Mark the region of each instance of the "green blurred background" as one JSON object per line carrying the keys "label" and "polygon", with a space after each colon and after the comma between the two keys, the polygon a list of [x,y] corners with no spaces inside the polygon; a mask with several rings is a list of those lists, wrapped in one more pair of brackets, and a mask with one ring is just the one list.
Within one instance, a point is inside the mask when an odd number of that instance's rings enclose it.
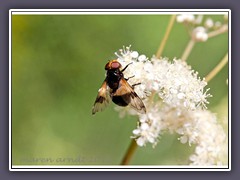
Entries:
{"label": "green blurred background", "polygon": [[[132,131],[136,126],[136,118],[131,116],[121,119],[112,104],[104,111],[93,116],[90,113],[99,88],[105,76],[104,66],[108,60],[115,58],[114,53],[124,45],[132,45],[132,49],[150,57],[155,54],[163,37],[170,18],[168,15],[12,15],[12,159],[13,165],[29,165],[33,164],[60,165],[94,165],[119,165],[129,145]],[[138,148],[130,164],[169,165],[187,164],[189,155],[195,148],[180,143],[177,139],[178,135],[170,135],[166,133],[161,138],[154,150],[150,144],[145,147]],[[197,43],[188,59],[188,63],[203,77],[208,74],[224,56],[228,50],[228,34],[226,33],[210,39],[205,43]],[[225,67],[209,84],[211,95],[209,109],[217,113],[220,121],[227,117],[228,93],[228,87],[226,83],[228,76],[228,67]],[[181,24],[175,23],[162,55],[171,58],[180,58],[189,40],[185,27]],[[207,16],[217,20],[222,20],[224,16]]]}

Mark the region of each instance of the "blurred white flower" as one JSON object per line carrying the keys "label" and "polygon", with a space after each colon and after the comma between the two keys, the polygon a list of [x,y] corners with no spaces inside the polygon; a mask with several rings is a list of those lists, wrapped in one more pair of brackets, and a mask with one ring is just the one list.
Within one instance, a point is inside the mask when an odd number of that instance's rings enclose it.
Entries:
{"label": "blurred white flower", "polygon": [[195,18],[194,15],[190,14],[181,14],[183,15],[179,15],[176,17],[176,21],[179,23],[190,23],[194,22]]}
{"label": "blurred white flower", "polygon": [[197,27],[192,31],[192,39],[194,39],[196,41],[203,42],[207,40],[208,39],[208,35],[206,31],[207,31],[206,28],[205,28],[201,26]]}
{"label": "blurred white flower", "polygon": [[145,55],[141,55],[136,51],[131,51],[129,46],[115,53],[123,67],[130,63],[132,64],[124,71],[125,78],[135,76],[127,81],[131,84],[142,83],[134,88],[134,89],[141,99],[142,98],[147,110],[147,114],[139,114],[134,109],[117,107],[116,109],[120,112],[120,116],[124,118],[124,114],[137,115],[138,119],[137,127],[133,131],[133,137],[139,146],[144,146],[148,143],[151,143],[154,147],[158,143],[160,136],[163,132],[176,133],[180,134],[179,141],[184,144],[187,143],[196,145],[195,153],[190,158],[191,164],[207,165],[212,164],[220,164],[226,162],[224,159],[227,146],[225,133],[220,125],[218,125],[215,115],[206,110],[207,98],[212,96],[208,92],[209,89],[204,89],[207,84],[206,82],[198,77],[198,73],[193,70],[183,61],[175,59],[171,62],[166,58],[158,59],[154,56],[149,60]]}
{"label": "blurred white flower", "polygon": [[[209,33],[213,34],[219,29],[223,30],[222,31],[222,32],[226,32],[228,29],[228,23],[227,25],[228,16],[227,14],[223,15],[223,20],[224,22],[217,21],[215,22],[210,18],[208,18],[204,21],[203,15],[199,15],[195,17],[193,14],[184,14],[180,15],[177,15],[176,22],[181,23],[183,23],[186,27],[187,28],[192,40],[193,40],[196,42],[203,42],[207,41],[209,37],[208,35]],[[218,34],[220,33],[215,33]]]}
{"label": "blurred white flower", "polygon": [[213,27],[214,25],[214,23],[212,19],[210,18],[208,18],[205,22],[204,24],[207,29],[208,27],[208,29]]}
{"label": "blurred white flower", "polygon": [[[192,165],[220,165],[227,164],[228,158],[227,160],[228,154],[228,144],[226,135],[222,126],[220,126],[217,122],[216,116],[212,113],[208,111],[196,111],[196,112],[189,114],[192,121],[191,122],[191,126],[194,127],[195,138],[193,142],[191,143],[196,144],[195,153],[189,157]],[[192,133],[188,134],[188,138],[193,136],[190,134]],[[184,131],[189,130],[186,127]]]}

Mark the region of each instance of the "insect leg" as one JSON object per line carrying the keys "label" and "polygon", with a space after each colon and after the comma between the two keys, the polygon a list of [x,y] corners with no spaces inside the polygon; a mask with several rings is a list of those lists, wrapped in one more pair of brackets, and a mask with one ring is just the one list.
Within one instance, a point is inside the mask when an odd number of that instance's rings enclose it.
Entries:
{"label": "insect leg", "polygon": [[126,69],[129,65],[133,63],[134,62],[132,62],[128,64],[121,70],[122,73],[125,69],[126,71]]}
{"label": "insect leg", "polygon": [[135,83],[137,84],[133,84],[132,87],[134,88],[136,86],[142,84],[140,83]]}
{"label": "insect leg", "polygon": [[131,76],[127,78],[124,79],[127,81],[135,76],[134,74],[133,76]]}

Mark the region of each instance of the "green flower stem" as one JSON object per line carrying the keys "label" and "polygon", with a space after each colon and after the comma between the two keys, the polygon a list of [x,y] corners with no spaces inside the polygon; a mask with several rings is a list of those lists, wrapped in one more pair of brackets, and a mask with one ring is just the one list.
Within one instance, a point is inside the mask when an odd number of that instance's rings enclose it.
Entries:
{"label": "green flower stem", "polygon": [[183,54],[181,58],[182,61],[186,61],[186,60],[190,54],[190,53],[192,50],[195,44],[195,41],[191,38],[186,48],[185,49]]}
{"label": "green flower stem", "polygon": [[[186,61],[191,52],[193,48],[196,43],[192,38],[191,38],[188,44],[185,49],[181,58],[184,61]],[[208,33],[208,38],[211,38],[226,32],[228,31],[228,25],[224,25],[219,29]]]}
{"label": "green flower stem", "polygon": [[228,53],[226,53],[226,55],[224,57],[216,67],[205,77],[205,81],[208,82],[215,77],[218,73],[218,71],[219,73],[221,69],[227,64],[228,60]]}
{"label": "green flower stem", "polygon": [[166,31],[162,41],[160,45],[156,54],[156,57],[159,58],[161,57],[162,53],[168,38],[170,33],[175,21],[176,15],[172,15],[170,20]]}
{"label": "green flower stem", "polygon": [[208,34],[208,38],[211,38],[224,33],[228,31],[228,25],[226,24],[224,25],[220,28],[214,31],[209,32]]}
{"label": "green flower stem", "polygon": [[[161,57],[163,50],[168,39],[170,33],[175,21],[176,15],[172,15],[170,20],[166,31],[162,41],[160,45],[156,54],[156,57],[159,58]],[[135,140],[133,139],[132,138],[131,143],[121,163],[121,165],[128,165],[137,148],[137,145]]]}
{"label": "green flower stem", "polygon": [[135,140],[133,139],[132,138],[131,143],[128,149],[126,154],[125,155],[121,163],[121,165],[128,165],[130,160],[132,159],[132,157],[134,154],[137,148],[137,145]]}

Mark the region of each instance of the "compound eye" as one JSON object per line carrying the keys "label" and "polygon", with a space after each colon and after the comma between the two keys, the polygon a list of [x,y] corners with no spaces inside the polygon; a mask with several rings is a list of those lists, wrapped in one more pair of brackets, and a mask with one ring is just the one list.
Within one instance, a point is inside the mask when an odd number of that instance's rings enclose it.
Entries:
{"label": "compound eye", "polygon": [[109,62],[105,65],[105,70],[116,69],[117,69],[121,68],[121,64],[116,60],[113,60]]}
{"label": "compound eye", "polygon": [[109,61],[105,66],[105,70],[109,70],[110,68],[110,66]]}
{"label": "compound eye", "polygon": [[121,66],[119,62],[112,62],[111,64],[111,68],[114,69],[120,68],[120,66]]}

